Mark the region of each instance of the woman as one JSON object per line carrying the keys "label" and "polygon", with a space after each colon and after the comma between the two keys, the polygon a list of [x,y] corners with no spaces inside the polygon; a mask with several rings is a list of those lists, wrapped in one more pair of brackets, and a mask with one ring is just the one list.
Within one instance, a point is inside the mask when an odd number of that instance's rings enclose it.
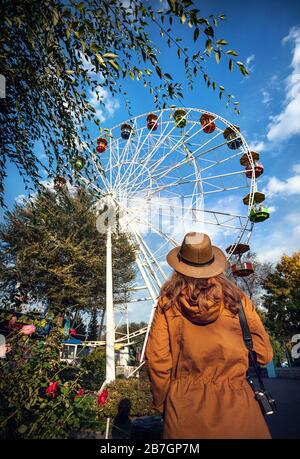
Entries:
{"label": "woman", "polygon": [[187,233],[182,245],[171,250],[167,256],[167,262],[175,271],[162,287],[150,330],[145,352],[146,367],[150,378],[153,404],[164,416],[163,439],[210,438],[272,438],[253,391],[245,377],[248,366],[248,352],[243,340],[238,313],[240,302],[242,302],[252,337],[258,363],[267,364],[272,360],[273,354],[269,338],[251,300],[234,284],[223,273],[228,266],[225,255],[219,248],[212,246],[209,238],[205,233]]}

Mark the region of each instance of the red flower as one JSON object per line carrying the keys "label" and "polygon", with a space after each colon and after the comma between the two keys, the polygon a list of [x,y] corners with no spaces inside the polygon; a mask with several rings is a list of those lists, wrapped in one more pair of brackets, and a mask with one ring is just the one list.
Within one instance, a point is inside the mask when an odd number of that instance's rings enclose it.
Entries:
{"label": "red flower", "polygon": [[51,394],[54,399],[55,396],[55,392],[56,394],[58,384],[57,382],[53,382],[53,383],[49,385],[46,389],[46,393],[49,394]]}
{"label": "red flower", "polygon": [[84,394],[84,388],[83,390],[82,388],[78,390],[74,398],[75,399],[78,397],[82,397]]}
{"label": "red flower", "polygon": [[72,328],[71,330],[70,328],[70,335],[72,336],[76,336],[76,330]]}
{"label": "red flower", "polygon": [[97,401],[98,405],[104,405],[106,402],[108,395],[108,391],[109,390],[105,389],[98,395],[98,397]]}

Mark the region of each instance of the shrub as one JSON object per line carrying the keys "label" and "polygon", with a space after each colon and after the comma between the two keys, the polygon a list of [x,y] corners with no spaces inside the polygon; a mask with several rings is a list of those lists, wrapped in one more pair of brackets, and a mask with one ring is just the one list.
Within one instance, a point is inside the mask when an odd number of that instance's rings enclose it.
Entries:
{"label": "shrub", "polygon": [[86,371],[83,377],[83,387],[89,390],[98,391],[105,379],[105,349],[101,347],[97,347],[93,352],[86,356],[81,359],[81,368]]}
{"label": "shrub", "polygon": [[79,426],[83,416],[79,401],[76,395],[81,386],[83,374],[83,370],[76,372],[76,378],[65,370],[69,368],[60,361],[60,354],[63,331],[54,321],[49,319],[51,323],[51,332],[42,338],[34,336],[25,336],[17,329],[13,329],[7,337],[7,343],[11,345],[11,350],[7,355],[7,359],[0,359],[0,434],[2,438],[67,438],[71,429]]}
{"label": "shrub", "polygon": [[142,416],[159,414],[157,410],[152,405],[152,396],[149,381],[142,381],[138,378],[131,377],[124,379],[117,379],[109,384],[104,388],[108,390],[108,396],[104,405],[98,405],[98,415],[100,418],[105,417],[115,417],[118,412],[118,406],[121,400],[125,399],[125,398],[130,400],[131,406],[130,416]]}

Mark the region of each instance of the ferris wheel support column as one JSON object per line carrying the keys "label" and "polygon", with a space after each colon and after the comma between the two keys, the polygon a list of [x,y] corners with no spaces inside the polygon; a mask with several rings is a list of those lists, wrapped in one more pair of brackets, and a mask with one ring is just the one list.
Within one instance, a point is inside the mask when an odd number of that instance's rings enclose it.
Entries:
{"label": "ferris wheel support column", "polygon": [[112,253],[111,232],[111,228],[108,223],[107,232],[106,259],[106,382],[108,383],[115,380],[115,325],[114,320],[113,297],[113,289],[112,266]]}

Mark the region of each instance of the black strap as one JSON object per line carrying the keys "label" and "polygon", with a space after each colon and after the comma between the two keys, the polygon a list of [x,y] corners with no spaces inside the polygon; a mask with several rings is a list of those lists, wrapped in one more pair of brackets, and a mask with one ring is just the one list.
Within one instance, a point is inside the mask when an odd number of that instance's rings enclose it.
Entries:
{"label": "black strap", "polygon": [[262,390],[266,390],[260,373],[260,368],[257,362],[257,357],[255,352],[253,349],[253,342],[251,334],[246,317],[243,306],[242,301],[240,303],[239,314],[239,318],[245,344],[248,350],[250,359],[251,360],[258,379],[260,386]]}

